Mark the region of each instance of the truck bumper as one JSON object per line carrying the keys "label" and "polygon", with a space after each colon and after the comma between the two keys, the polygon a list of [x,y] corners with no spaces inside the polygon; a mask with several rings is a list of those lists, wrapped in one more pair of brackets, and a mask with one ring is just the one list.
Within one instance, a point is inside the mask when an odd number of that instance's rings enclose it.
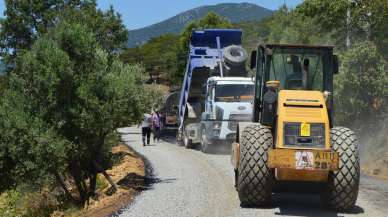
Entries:
{"label": "truck bumper", "polygon": [[202,126],[198,123],[187,124],[185,130],[188,136],[188,138],[192,140],[192,143],[199,143],[200,141],[200,126]]}
{"label": "truck bumper", "polygon": [[275,169],[275,175],[277,179],[281,181],[311,181],[320,182],[327,181],[329,172],[332,171],[338,170],[339,164],[339,155],[337,152],[321,150],[312,150],[286,149],[271,149],[268,154],[268,167]]}
{"label": "truck bumper", "polygon": [[207,139],[208,142],[213,145],[231,145],[234,141],[235,143],[236,133],[230,133],[225,136],[227,137],[213,136],[208,136]]}

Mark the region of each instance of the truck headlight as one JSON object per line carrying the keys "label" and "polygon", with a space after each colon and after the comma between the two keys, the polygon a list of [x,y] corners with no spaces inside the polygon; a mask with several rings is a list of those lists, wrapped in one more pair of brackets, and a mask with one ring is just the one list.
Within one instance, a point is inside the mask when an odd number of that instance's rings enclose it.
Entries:
{"label": "truck headlight", "polygon": [[213,121],[212,135],[216,137],[218,137],[220,135],[222,124],[222,122],[215,121],[214,123]]}

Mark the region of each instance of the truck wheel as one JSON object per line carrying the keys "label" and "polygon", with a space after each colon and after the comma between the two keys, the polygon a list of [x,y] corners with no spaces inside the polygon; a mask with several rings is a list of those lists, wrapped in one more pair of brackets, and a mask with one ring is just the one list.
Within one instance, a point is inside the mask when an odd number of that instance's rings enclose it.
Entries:
{"label": "truck wheel", "polygon": [[273,142],[272,134],[269,128],[261,125],[250,125],[243,130],[240,141],[240,161],[238,167],[238,171],[236,171],[237,179],[237,189],[240,201],[242,206],[265,206],[270,204],[272,191],[273,173],[271,169],[267,166],[268,156],[268,151],[272,148]]}
{"label": "truck wheel", "polygon": [[210,153],[209,147],[210,148],[206,138],[206,129],[204,128],[202,128],[201,133],[201,149],[203,153]]}
{"label": "truck wheel", "polygon": [[358,148],[358,143],[354,132],[347,128],[343,127],[336,127],[331,129],[331,143],[333,147],[333,150],[339,152],[339,170],[329,174],[329,179],[326,187],[321,196],[323,204],[330,209],[341,211],[350,211],[355,205],[358,195],[360,172],[360,168]]}
{"label": "truck wheel", "polygon": [[181,133],[178,129],[176,136],[178,145],[180,146],[184,146],[183,138],[182,134],[184,133]]}
{"label": "truck wheel", "polygon": [[248,55],[244,48],[243,48],[240,46],[232,45],[225,48],[224,49],[224,58],[226,62],[233,66],[238,66],[244,64],[248,57]]}
{"label": "truck wheel", "polygon": [[184,145],[186,149],[191,149],[193,145],[192,141],[187,134],[186,129],[183,134],[183,139]]}

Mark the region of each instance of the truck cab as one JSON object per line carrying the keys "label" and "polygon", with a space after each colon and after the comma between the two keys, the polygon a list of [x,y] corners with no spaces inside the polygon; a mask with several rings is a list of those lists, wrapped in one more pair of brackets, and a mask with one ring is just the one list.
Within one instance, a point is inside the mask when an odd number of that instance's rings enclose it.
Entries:
{"label": "truck cab", "polygon": [[205,96],[204,111],[201,117],[200,141],[203,152],[210,152],[216,149],[220,150],[229,147],[235,139],[237,126],[238,122],[251,121],[252,119],[252,105],[254,97],[254,83],[252,78],[234,77],[210,77],[207,82],[204,88],[206,93]]}

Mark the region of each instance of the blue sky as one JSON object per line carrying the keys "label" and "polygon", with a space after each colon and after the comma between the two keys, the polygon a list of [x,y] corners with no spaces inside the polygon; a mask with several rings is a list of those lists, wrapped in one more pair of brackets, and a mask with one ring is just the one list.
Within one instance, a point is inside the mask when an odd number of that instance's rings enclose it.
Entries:
{"label": "blue sky", "polygon": [[[289,6],[293,7],[303,0],[245,0],[241,1],[219,0],[98,0],[98,6],[103,9],[107,9],[111,5],[121,14],[124,22],[128,29],[135,29],[150,25],[164,20],[179,13],[199,6],[230,2],[248,2],[256,4],[269,9],[275,10],[285,2]],[[0,13],[3,17],[4,7],[4,0],[0,0]]]}

